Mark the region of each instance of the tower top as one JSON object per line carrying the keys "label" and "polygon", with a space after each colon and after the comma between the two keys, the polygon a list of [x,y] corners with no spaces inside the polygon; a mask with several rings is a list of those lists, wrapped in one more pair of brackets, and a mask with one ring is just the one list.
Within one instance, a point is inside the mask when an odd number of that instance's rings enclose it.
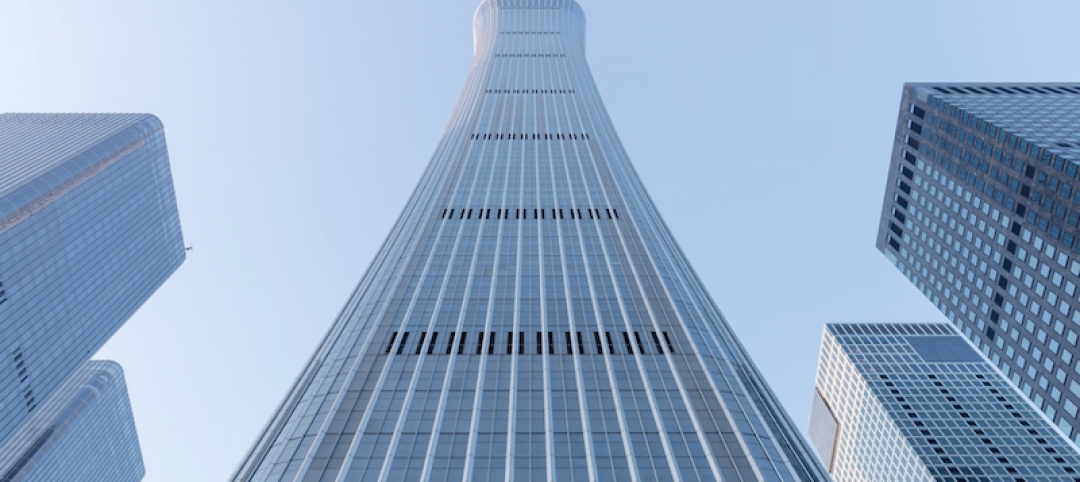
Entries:
{"label": "tower top", "polygon": [[585,37],[585,15],[579,4],[574,0],[483,0],[478,7],[474,16],[474,54],[484,50],[480,47],[494,40],[494,36],[503,31],[525,32],[534,31],[558,31],[567,39],[573,38],[579,42],[583,52]]}

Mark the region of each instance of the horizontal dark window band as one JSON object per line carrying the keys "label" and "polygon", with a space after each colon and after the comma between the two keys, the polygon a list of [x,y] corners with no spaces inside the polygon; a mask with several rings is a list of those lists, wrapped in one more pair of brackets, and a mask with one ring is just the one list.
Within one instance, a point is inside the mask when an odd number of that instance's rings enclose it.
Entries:
{"label": "horizontal dark window band", "polygon": [[507,35],[559,35],[562,33],[558,31],[501,31],[500,34]]}
{"label": "horizontal dark window band", "polygon": [[593,208],[444,208],[439,219],[452,220],[485,220],[489,219],[504,220],[524,220],[528,219],[543,220],[565,220],[607,219],[616,220],[620,218],[617,208]]}
{"label": "horizontal dark window band", "polygon": [[970,86],[931,86],[931,88],[943,94],[1080,94],[1080,87],[1064,85],[972,85]]}
{"label": "horizontal dark window band", "polygon": [[574,94],[576,90],[572,89],[487,89],[485,93],[494,94]]}
{"label": "horizontal dark window band", "polygon": [[410,338],[411,332],[393,332],[386,341],[384,355],[419,355],[425,353],[429,355],[486,355],[504,354],[509,355],[660,355],[677,353],[671,338],[666,331],[627,332],[623,331],[561,332],[563,336],[556,336],[557,332],[524,331],[488,332],[450,332],[445,343],[440,341],[439,332],[423,332]]}
{"label": "horizontal dark window band", "polygon": [[470,138],[476,140],[587,140],[591,139],[591,135],[584,133],[488,133],[474,133]]}
{"label": "horizontal dark window band", "polygon": [[495,54],[494,57],[505,58],[562,58],[566,57],[566,54],[522,54]]}

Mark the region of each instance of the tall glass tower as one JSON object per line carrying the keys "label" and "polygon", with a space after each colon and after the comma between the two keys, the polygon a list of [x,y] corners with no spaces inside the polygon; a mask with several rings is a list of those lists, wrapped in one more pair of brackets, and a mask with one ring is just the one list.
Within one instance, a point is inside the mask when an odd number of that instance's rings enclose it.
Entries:
{"label": "tall glass tower", "polygon": [[1080,84],[914,84],[904,86],[901,111],[895,135],[888,183],[877,238],[877,248],[967,336],[1022,392],[1075,441],[1080,437],[1080,241]]}
{"label": "tall glass tower", "polygon": [[64,380],[93,355],[184,261],[185,253],[161,121],[149,114],[4,114],[0,116],[0,442],[12,434]]}
{"label": "tall glass tower", "polygon": [[303,372],[233,477],[234,481],[825,481],[828,477],[737,340],[669,232],[628,159],[602,103],[585,59],[585,18],[574,0],[485,0],[475,14],[474,61],[460,100],[427,170],[383,247]]}
{"label": "tall glass tower", "polygon": [[77,482],[137,482],[143,479],[145,471],[122,369],[119,364],[111,361],[92,360],[79,367],[8,441],[0,446],[0,482],[49,482],[54,481]]}

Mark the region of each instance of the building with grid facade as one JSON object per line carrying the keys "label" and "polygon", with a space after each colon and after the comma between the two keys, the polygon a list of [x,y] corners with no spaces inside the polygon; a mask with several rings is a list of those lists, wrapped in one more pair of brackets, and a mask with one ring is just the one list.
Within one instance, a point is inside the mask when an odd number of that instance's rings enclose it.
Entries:
{"label": "building with grid facade", "polygon": [[1075,440],[1080,439],[1080,347],[1080,291],[1080,183],[1076,161],[1080,160],[1080,84],[907,84],[904,90],[876,247],[1029,397],[1056,424]]}
{"label": "building with grid facade", "polygon": [[0,482],[139,482],[145,473],[133,417],[121,367],[116,362],[92,360],[79,367],[0,448]]}
{"label": "building with grid facade", "polygon": [[81,365],[89,359],[183,261],[185,255],[161,122],[154,116],[139,114],[4,114],[0,116],[0,340],[0,441],[6,439]]}
{"label": "building with grid facade", "polygon": [[1022,482],[1080,481],[1080,456],[1066,437],[1054,428],[1003,375],[947,324],[832,324],[825,327],[817,371],[810,437],[836,482],[878,481],[885,482]]}
{"label": "building with grid facade", "polygon": [[757,371],[678,247],[634,171],[606,113],[584,57],[585,19],[573,0],[485,0],[475,14],[475,58],[461,97],[427,170],[381,250],[321,344],[235,474],[233,481],[751,481],[827,481],[827,475]]}

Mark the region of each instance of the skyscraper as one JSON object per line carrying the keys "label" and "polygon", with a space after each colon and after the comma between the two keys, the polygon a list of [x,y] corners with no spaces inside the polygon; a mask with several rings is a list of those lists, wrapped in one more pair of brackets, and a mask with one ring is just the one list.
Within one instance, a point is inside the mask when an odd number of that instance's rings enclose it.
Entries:
{"label": "skyscraper", "polygon": [[947,324],[826,325],[822,342],[811,421],[811,439],[837,482],[886,481],[906,482],[967,481],[998,482],[1080,480],[1080,456],[1061,434],[990,364]]}
{"label": "skyscraper", "polygon": [[606,113],[585,60],[585,15],[573,0],[484,0],[475,15],[474,62],[453,116],[422,179],[378,255],[291,390],[232,478],[236,481],[570,481],[827,480],[827,476],[729,328],[666,227],[632,167]]}
{"label": "skyscraper", "polygon": [[1080,193],[1076,162],[1080,157],[1080,84],[907,84],[904,89],[877,244],[878,248],[1059,427],[1075,439],[1080,438],[1080,385],[1077,344],[1080,333],[1080,292],[1080,246],[1077,242],[1080,219]]}
{"label": "skyscraper", "polygon": [[116,362],[93,360],[85,363],[54,392],[13,436],[0,447],[0,481],[7,482],[137,482],[143,479],[145,472],[122,370]]}
{"label": "skyscraper", "polygon": [[154,116],[137,114],[0,114],[0,321],[0,441],[6,439],[74,370],[89,359],[182,262],[185,256],[161,123]]}

